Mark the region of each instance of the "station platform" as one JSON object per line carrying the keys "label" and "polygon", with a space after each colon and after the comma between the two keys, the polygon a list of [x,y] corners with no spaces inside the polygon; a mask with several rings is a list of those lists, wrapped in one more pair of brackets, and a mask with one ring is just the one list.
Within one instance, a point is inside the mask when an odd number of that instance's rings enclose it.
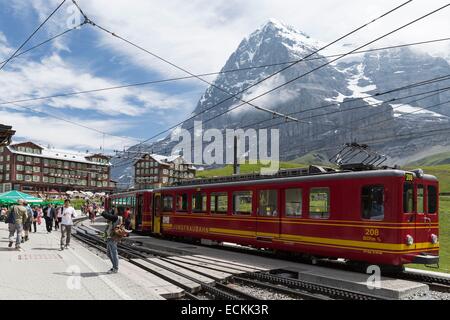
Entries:
{"label": "station platform", "polygon": [[[182,263],[187,259],[202,259],[206,257],[216,259],[215,263],[222,262],[225,266],[230,263],[237,263],[247,265],[264,270],[281,270],[293,273],[297,275],[297,279],[305,281],[358,292],[386,299],[405,299],[417,293],[430,291],[428,285],[416,282],[386,277],[380,277],[378,285],[380,286],[375,288],[368,286],[368,280],[370,275],[361,273],[340,270],[284,260],[252,254],[248,254],[214,247],[202,246],[194,245],[147,236],[141,236],[133,234],[130,239],[144,244],[150,248],[169,251],[175,255],[182,255],[179,257],[173,257],[169,259]],[[106,224],[102,220],[104,219],[99,219],[93,224],[84,221],[84,225],[96,230],[104,230]],[[190,260],[191,265],[197,263]],[[196,267],[201,268],[200,263]]]}
{"label": "station platform", "polygon": [[8,248],[9,236],[8,225],[0,222],[0,300],[163,300],[167,298],[175,298],[182,295],[183,290],[121,259],[118,274],[108,274],[111,264],[106,256],[100,256],[82,245],[72,238],[70,249],[60,251],[60,231],[54,231],[48,235],[43,224],[38,227],[37,233],[31,233],[29,241],[22,244],[22,250],[18,251],[14,248]]}

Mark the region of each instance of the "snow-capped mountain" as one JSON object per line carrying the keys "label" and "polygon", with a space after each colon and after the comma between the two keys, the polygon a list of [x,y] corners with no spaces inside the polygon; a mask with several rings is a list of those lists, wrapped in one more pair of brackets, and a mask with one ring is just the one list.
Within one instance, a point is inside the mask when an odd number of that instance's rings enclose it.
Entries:
{"label": "snow-capped mountain", "polygon": [[[195,120],[203,120],[204,128],[233,129],[244,127],[257,129],[271,125],[280,129],[281,141],[280,154],[284,160],[290,160],[319,149],[331,154],[337,146],[350,141],[375,141],[371,145],[400,162],[418,150],[439,145],[450,144],[446,135],[422,138],[406,136],[411,133],[450,127],[450,106],[446,104],[429,109],[428,107],[450,100],[450,90],[438,93],[416,96],[406,99],[399,98],[435,90],[450,87],[450,80],[435,82],[384,95],[371,96],[379,92],[383,92],[442,76],[450,75],[450,65],[445,59],[437,58],[405,48],[371,52],[354,59],[327,65],[305,76],[301,76],[329,62],[323,55],[317,53],[247,91],[250,86],[284,68],[291,62],[297,61],[317,51],[323,44],[292,27],[272,19],[243,40],[221,71],[241,70],[219,74],[213,85],[206,90],[193,113],[198,115]],[[299,123],[284,123],[268,114],[247,105],[239,106],[243,100],[247,101],[275,87],[301,75],[299,79],[279,89],[252,102],[258,106],[294,116],[303,121]],[[161,146],[167,149],[169,144],[167,139],[151,147],[156,153]],[[194,119],[183,124],[183,128],[192,128]],[[230,99],[221,103],[231,95],[238,94],[239,99]],[[225,114],[212,120],[207,120],[225,112]]]}

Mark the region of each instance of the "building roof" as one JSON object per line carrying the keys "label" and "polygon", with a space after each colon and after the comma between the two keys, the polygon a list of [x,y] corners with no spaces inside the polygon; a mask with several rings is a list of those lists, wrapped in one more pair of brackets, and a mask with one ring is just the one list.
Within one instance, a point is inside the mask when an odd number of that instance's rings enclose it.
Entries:
{"label": "building roof", "polygon": [[155,154],[146,154],[139,159],[134,162],[134,165],[139,162],[146,159],[143,159],[148,156],[160,164],[164,165],[168,165],[176,160],[180,158],[183,160],[184,164],[188,164],[190,163],[186,162],[184,158],[180,155],[176,155],[166,156]]}
{"label": "building roof", "polygon": [[95,162],[87,160],[95,156],[100,156],[97,154],[79,153],[71,151],[55,149],[49,149],[38,145],[34,143],[31,143],[41,149],[42,154],[38,154],[25,152],[14,149],[14,147],[25,145],[27,145],[30,143],[20,143],[18,144],[14,144],[7,147],[11,153],[25,156],[29,156],[50,159],[75,162],[89,164],[94,165],[107,166],[111,166],[111,163],[103,163]]}
{"label": "building roof", "polygon": [[4,145],[8,145],[11,141],[11,137],[15,134],[15,131],[13,131],[11,126],[8,126],[0,124],[0,146]]}

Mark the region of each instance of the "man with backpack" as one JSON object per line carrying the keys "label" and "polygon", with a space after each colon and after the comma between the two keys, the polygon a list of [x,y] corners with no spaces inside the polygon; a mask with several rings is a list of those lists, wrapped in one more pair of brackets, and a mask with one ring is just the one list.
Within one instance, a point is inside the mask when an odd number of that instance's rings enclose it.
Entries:
{"label": "man with backpack", "polygon": [[118,242],[120,242],[122,238],[126,236],[128,233],[123,224],[123,217],[119,216],[117,209],[115,214],[109,214],[105,212],[102,213],[102,217],[106,219],[108,222],[105,232],[107,240],[107,255],[111,261],[113,265],[112,269],[109,270],[109,273],[117,273],[119,268],[119,258],[117,248]]}
{"label": "man with backpack", "polygon": [[33,211],[26,201],[23,202],[24,206],[27,212],[27,219],[25,220],[23,225],[24,229],[24,238],[22,239],[22,243],[23,243],[29,240],[29,233],[30,233],[33,220]]}
{"label": "man with backpack", "polygon": [[16,250],[21,250],[20,246],[22,237],[23,227],[24,222],[28,219],[27,209],[23,206],[24,200],[18,200],[18,205],[14,206],[11,210],[6,221],[9,225],[9,247],[11,248],[14,242],[14,234],[17,233],[16,238]]}

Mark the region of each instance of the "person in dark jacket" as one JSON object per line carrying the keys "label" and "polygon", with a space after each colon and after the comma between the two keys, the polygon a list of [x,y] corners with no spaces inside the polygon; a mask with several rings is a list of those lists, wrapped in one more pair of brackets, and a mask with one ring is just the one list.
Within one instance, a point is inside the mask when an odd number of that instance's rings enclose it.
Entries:
{"label": "person in dark jacket", "polygon": [[122,217],[118,216],[117,210],[115,214],[109,214],[105,212],[102,213],[102,217],[108,221],[107,227],[105,231],[107,240],[107,257],[111,260],[113,267],[109,271],[109,273],[117,273],[119,268],[119,258],[117,248],[117,244],[119,240],[114,237],[114,228],[122,223]]}
{"label": "person in dark jacket", "polygon": [[44,216],[46,224],[46,228],[48,233],[52,233],[51,232],[53,228],[53,222],[55,218],[56,215],[55,210],[52,205],[53,204],[49,204],[47,208],[44,211]]}
{"label": "person in dark jacket", "polygon": [[35,206],[33,209],[33,218],[32,222],[34,229],[34,233],[38,232],[37,231],[37,227],[38,215],[38,208]]}

